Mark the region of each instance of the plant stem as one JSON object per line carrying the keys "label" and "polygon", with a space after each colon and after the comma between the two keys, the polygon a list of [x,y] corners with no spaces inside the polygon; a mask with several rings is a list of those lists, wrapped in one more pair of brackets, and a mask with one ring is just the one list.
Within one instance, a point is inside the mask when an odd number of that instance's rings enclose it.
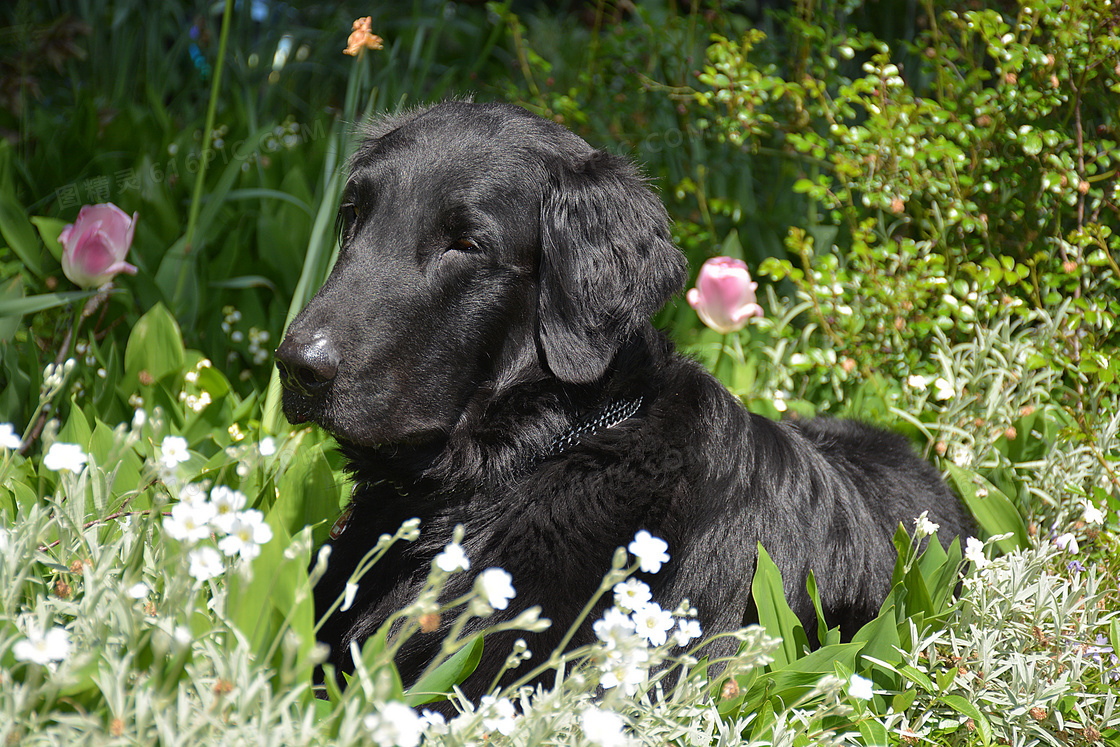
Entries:
{"label": "plant stem", "polygon": [[[223,71],[233,7],[233,0],[226,0],[224,11],[217,58],[214,69],[211,91],[203,134],[201,156],[190,207],[183,251],[185,255],[191,253],[201,207],[202,194],[207,170],[218,97],[220,92],[220,83]],[[177,300],[181,297],[185,284],[187,273],[181,270],[177,282],[174,298]]]}

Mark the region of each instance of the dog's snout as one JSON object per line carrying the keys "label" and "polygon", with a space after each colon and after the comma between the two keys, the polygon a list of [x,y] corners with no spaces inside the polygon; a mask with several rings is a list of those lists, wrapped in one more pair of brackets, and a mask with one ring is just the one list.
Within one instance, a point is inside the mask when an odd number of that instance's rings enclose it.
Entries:
{"label": "dog's snout", "polygon": [[320,393],[329,388],[336,376],[340,359],[336,349],[329,337],[324,334],[316,334],[309,338],[303,338],[289,334],[275,353],[275,358],[283,386],[307,396],[312,396]]}

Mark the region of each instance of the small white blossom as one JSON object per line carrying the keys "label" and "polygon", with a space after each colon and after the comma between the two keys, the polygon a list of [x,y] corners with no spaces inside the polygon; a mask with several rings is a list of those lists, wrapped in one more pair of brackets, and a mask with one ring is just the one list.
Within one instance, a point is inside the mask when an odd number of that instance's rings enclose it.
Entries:
{"label": "small white blossom", "polygon": [[374,743],[380,747],[417,747],[422,739],[423,723],[420,717],[412,708],[398,701],[393,701],[376,707],[374,713],[366,716],[363,722],[370,734]]}
{"label": "small white blossom", "polygon": [[343,601],[339,609],[340,612],[345,612],[350,609],[356,597],[356,595],[359,589],[359,585],[352,581],[348,581],[345,586],[344,592]]}
{"label": "small white blossom", "polygon": [[43,466],[53,471],[67,470],[75,473],[81,472],[88,460],[88,456],[83,451],[80,445],[56,442],[51,445],[42,461]]}
{"label": "small white blossom", "polygon": [[926,379],[920,375],[915,374],[909,376],[907,379],[908,386],[917,391],[924,391],[927,387]]}
{"label": "small white blossom", "polygon": [[1065,550],[1072,554],[1079,554],[1079,547],[1075,536],[1071,533],[1066,533],[1054,539],[1054,544],[1060,548]]}
{"label": "small white blossom", "polygon": [[436,556],[435,561],[437,566],[442,570],[449,573],[468,570],[471,565],[462,547],[459,543],[452,542],[445,546],[444,550]]}
{"label": "small white blossom", "polygon": [[262,456],[270,456],[276,453],[276,447],[275,440],[271,437],[264,437],[259,443],[259,451]]}
{"label": "small white blossom", "polygon": [[221,555],[211,547],[204,546],[191,550],[188,556],[190,561],[188,574],[199,581],[205,581],[221,575],[224,571]]}
{"label": "small white blossom", "polygon": [[8,423],[4,423],[0,425],[0,448],[11,450],[16,450],[20,448],[21,444],[21,440],[20,435],[16,433],[12,424]]}
{"label": "small white blossom", "polygon": [[949,381],[942,377],[937,377],[933,383],[935,388],[934,395],[935,399],[943,401],[955,397],[955,390],[953,386]]}
{"label": "small white blossom", "polygon": [[854,698],[865,700],[870,700],[873,696],[873,682],[869,679],[853,674],[849,681],[848,695]]}
{"label": "small white blossom", "polygon": [[618,650],[610,651],[601,666],[602,674],[599,684],[606,689],[612,689],[617,687],[624,693],[631,696],[635,694],[639,686],[644,683],[648,675],[648,666],[649,656],[647,650],[643,648],[634,648],[628,651]]}
{"label": "small white blossom", "polygon": [[630,741],[624,731],[626,723],[622,716],[614,712],[600,709],[594,706],[588,706],[580,715],[580,725],[587,740],[598,747],[624,747]]}
{"label": "small white blossom", "polygon": [[45,633],[39,629],[37,625],[32,625],[28,631],[28,637],[16,642],[12,647],[11,651],[16,660],[36,663],[42,665],[65,660],[71,654],[71,644],[68,633],[64,628],[55,627]]}
{"label": "small white blossom", "polygon": [[678,628],[674,631],[673,635],[677,645],[682,647],[686,646],[692,641],[701,637],[702,633],[699,621],[694,619],[686,620],[682,619],[678,621]]}
{"label": "small white blossom", "polygon": [[215,506],[208,502],[188,503],[180,502],[171,508],[171,517],[165,517],[163,521],[163,527],[166,533],[174,539],[192,544],[205,539],[210,536],[211,530],[210,523],[215,514]]}
{"label": "small white blossom", "polygon": [[939,525],[933,522],[928,519],[928,512],[923,511],[921,515],[915,519],[916,535],[919,537],[932,536],[939,530]]}
{"label": "small white blossom", "polygon": [[507,736],[511,734],[515,726],[516,709],[510,701],[506,698],[497,699],[493,696],[484,696],[480,703],[480,708],[484,713],[482,722],[485,729],[498,732]]}
{"label": "small white blossom", "polygon": [[219,549],[227,556],[239,555],[246,560],[251,560],[259,555],[261,551],[260,546],[271,540],[273,536],[272,528],[264,521],[263,513],[255,509],[250,509],[236,514],[230,526],[229,533],[218,544]]}
{"label": "small white blossom", "polygon": [[1093,525],[1103,524],[1105,517],[1103,513],[1097,505],[1087,503],[1085,507],[1082,519],[1086,524]]}
{"label": "small white blossom", "polygon": [[985,567],[991,562],[986,556],[983,542],[974,537],[969,537],[966,541],[964,556],[967,561],[974,565],[977,569],[981,569]]}
{"label": "small white blossom", "polygon": [[636,626],[634,621],[618,607],[612,607],[605,612],[603,618],[593,623],[593,630],[598,638],[603,642],[608,650],[627,647],[636,634]]}
{"label": "small white blossom", "polygon": [[160,460],[164,467],[170,470],[175,469],[178,465],[187,461],[190,457],[188,449],[188,442],[183,438],[178,436],[168,435],[162,441],[160,447]]}
{"label": "small white blossom", "polygon": [[617,584],[613,587],[615,606],[622,610],[630,612],[638,610],[651,601],[651,593],[648,585],[638,579],[632,578],[624,582]]}
{"label": "small white blossom", "polygon": [[445,717],[441,713],[424,710],[421,714],[420,718],[423,725],[423,729],[426,734],[439,735],[447,734],[449,730]]}
{"label": "small white blossom", "polygon": [[487,603],[494,609],[506,609],[509,601],[515,596],[511,575],[501,568],[491,568],[482,572],[476,580],[476,588]]}
{"label": "small white blossom", "polygon": [[129,587],[126,592],[129,597],[136,600],[143,599],[147,597],[151,590],[149,586],[146,583],[140,582]]}
{"label": "small white blossom", "polygon": [[243,493],[225,486],[216,486],[210,493],[210,500],[214,507],[214,515],[211,520],[212,526],[226,534],[232,533],[232,527],[240,511],[246,506],[247,498]]}
{"label": "small white blossom", "polygon": [[669,632],[674,628],[674,620],[670,611],[663,610],[655,601],[647,604],[637,611],[633,613],[632,618],[635,624],[637,634],[647,640],[651,646],[660,646],[667,641]]}
{"label": "small white blossom", "polygon": [[663,563],[668,562],[670,557],[667,553],[668,544],[663,540],[653,536],[648,531],[642,530],[637,532],[633,541],[629,544],[628,549],[638,560],[640,569],[648,573],[658,573]]}

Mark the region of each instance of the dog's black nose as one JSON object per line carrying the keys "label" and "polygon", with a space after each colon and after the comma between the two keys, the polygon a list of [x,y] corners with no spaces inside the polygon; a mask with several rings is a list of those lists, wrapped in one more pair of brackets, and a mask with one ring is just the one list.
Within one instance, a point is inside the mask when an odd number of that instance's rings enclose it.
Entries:
{"label": "dog's black nose", "polygon": [[275,358],[282,382],[285,388],[297,391],[306,396],[312,396],[320,393],[329,387],[338,372],[339,356],[333,344],[325,334],[317,333],[309,339],[288,335],[275,353]]}

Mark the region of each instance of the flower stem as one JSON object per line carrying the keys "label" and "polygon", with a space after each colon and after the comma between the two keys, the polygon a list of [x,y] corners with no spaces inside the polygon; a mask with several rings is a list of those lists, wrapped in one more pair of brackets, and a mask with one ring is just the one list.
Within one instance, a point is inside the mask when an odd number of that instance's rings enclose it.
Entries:
{"label": "flower stem", "polygon": [[[234,1],[226,0],[224,11],[217,58],[214,69],[211,91],[203,134],[201,156],[190,207],[183,251],[185,255],[191,253],[200,212],[203,187],[209,161],[208,153],[210,148],[218,98],[220,91],[220,82],[222,77]],[[184,289],[187,275],[186,271],[181,271],[178,279],[174,298],[179,299]]]}

